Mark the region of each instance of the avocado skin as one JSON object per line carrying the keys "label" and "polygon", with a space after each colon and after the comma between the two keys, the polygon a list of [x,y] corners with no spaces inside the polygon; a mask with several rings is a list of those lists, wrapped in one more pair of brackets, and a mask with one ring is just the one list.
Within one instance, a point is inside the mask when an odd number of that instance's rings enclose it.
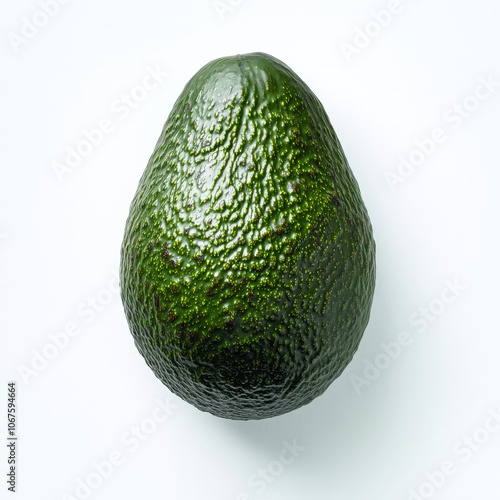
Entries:
{"label": "avocado skin", "polygon": [[136,346],[153,372],[171,391],[199,409],[224,418],[246,420],[273,417],[301,407],[321,395],[352,359],[368,322],[375,285],[375,247],[370,220],[355,179],[324,108],[308,86],[286,65],[268,54],[256,53],[219,58],[207,64],[192,77],[175,103],[141,179],[130,208],[121,251],[120,274],[122,303]]}

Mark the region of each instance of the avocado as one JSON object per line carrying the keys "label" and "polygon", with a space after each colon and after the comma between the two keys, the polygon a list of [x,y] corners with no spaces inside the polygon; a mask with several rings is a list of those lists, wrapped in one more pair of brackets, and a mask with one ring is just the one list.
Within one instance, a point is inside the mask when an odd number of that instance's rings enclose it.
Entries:
{"label": "avocado", "polygon": [[219,58],[206,64],[191,78],[173,106],[132,200],[121,250],[120,271],[121,295],[126,317],[137,348],[156,376],[174,393],[201,410],[223,418],[246,420],[277,416],[303,406],[322,394],[347,366],[358,347],[369,318],[375,284],[375,247],[370,220],[356,181],[323,106],[306,84],[286,64],[263,52]]}

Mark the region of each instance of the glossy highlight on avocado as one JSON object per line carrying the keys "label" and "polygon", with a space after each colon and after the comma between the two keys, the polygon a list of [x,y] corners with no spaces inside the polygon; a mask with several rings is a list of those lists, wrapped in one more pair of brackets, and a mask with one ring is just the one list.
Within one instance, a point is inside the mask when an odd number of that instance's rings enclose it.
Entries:
{"label": "glossy highlight on avocado", "polygon": [[370,221],[356,181],[323,106],[309,88],[288,66],[268,54],[255,53],[218,58],[200,69],[186,85],[170,113],[132,201],[121,250],[120,278],[122,299],[127,320],[137,348],[157,377],[174,393],[201,410],[229,419],[262,419],[282,414],[303,406],[322,394],[352,359],[368,322],[375,284],[375,248]]}

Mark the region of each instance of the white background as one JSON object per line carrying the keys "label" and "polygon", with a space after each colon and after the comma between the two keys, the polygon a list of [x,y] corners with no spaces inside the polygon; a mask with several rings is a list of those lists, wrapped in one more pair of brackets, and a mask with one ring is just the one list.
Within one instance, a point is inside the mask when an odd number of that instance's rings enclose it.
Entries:
{"label": "white background", "polygon": [[[1,2],[1,40],[0,323],[2,337],[0,437],[7,435],[7,381],[18,381],[17,498],[43,500],[68,498],[175,500],[295,499],[338,500],[498,499],[500,488],[500,426],[491,416],[500,412],[499,268],[498,263],[500,67],[500,9],[496,0],[289,1],[229,0],[71,1],[53,5],[49,18],[37,1]],[[217,57],[256,51],[267,52],[284,61],[305,80],[322,101],[341,140],[371,216],[377,245],[377,284],[371,319],[354,361],[324,395],[305,407],[275,419],[245,422],[227,421],[199,411],[172,395],[151,373],[133,343],[115,287],[120,245],[129,204],[170,109],[188,79],[204,64]],[[69,148],[76,148],[103,121],[107,131],[73,170],[57,174],[54,165],[66,163]],[[391,188],[387,173],[397,174],[403,157],[419,164]],[[2,443],[0,497],[9,498],[6,480],[8,448]],[[150,71],[156,72],[157,81],[146,79],[148,89],[140,88]],[[427,145],[427,155],[418,152],[417,141]],[[283,451],[287,445],[296,447],[295,455]],[[383,352],[391,345],[393,359]]]}

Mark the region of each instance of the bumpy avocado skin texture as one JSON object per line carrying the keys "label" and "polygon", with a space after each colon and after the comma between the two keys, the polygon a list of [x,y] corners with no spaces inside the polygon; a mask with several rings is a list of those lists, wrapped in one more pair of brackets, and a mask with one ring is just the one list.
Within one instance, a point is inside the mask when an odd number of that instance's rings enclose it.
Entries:
{"label": "bumpy avocado skin texture", "polygon": [[340,375],[356,351],[369,318],[375,283],[375,248],[370,221],[357,184],[323,106],[309,88],[288,66],[270,55],[257,53],[219,58],[204,66],[187,84],[172,109],[132,201],[122,246],[120,272],[122,301],[135,344],[156,376],[174,393],[201,410],[229,419],[261,419],[283,414],[308,403],[321,394]]}

